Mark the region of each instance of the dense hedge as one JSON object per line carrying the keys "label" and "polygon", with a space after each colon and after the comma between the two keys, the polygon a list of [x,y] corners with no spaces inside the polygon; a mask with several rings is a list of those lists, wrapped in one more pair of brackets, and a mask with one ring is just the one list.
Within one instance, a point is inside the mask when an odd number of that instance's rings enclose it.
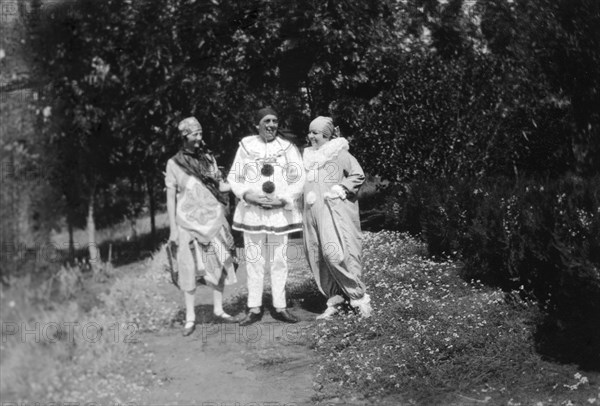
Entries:
{"label": "dense hedge", "polygon": [[466,280],[474,279],[509,290],[518,289],[538,301],[549,317],[547,322],[557,326],[560,333],[575,335],[571,339],[583,340],[584,348],[578,348],[577,355],[584,363],[600,365],[600,338],[598,330],[598,315],[600,311],[600,176],[584,179],[573,174],[557,178],[531,180],[514,182],[506,178],[490,178],[478,181],[443,179],[417,180],[403,187],[396,187],[387,202],[390,213],[396,212],[400,216],[390,216],[386,225],[390,228],[420,233],[427,242],[430,254],[436,256],[453,256],[465,262],[462,272]]}
{"label": "dense hedge", "polygon": [[[598,137],[586,137],[598,128],[597,116],[589,115],[585,127],[577,123],[582,111],[573,102],[584,93],[577,91],[568,96],[551,84],[550,75],[541,64],[529,66],[515,59],[488,54],[465,55],[451,59],[417,53],[398,61],[397,73],[387,87],[367,102],[358,98],[345,98],[332,105],[333,113],[343,132],[352,136],[352,147],[367,172],[379,175],[393,184],[385,193],[388,202],[382,211],[387,214],[387,228],[422,235],[432,256],[452,256],[464,261],[463,276],[510,290],[516,289],[533,298],[545,309],[550,323],[583,338],[586,343],[600,342],[600,333],[594,332],[600,311],[600,180],[597,165],[582,164],[597,161]],[[600,363],[600,349],[591,346],[583,358]]]}

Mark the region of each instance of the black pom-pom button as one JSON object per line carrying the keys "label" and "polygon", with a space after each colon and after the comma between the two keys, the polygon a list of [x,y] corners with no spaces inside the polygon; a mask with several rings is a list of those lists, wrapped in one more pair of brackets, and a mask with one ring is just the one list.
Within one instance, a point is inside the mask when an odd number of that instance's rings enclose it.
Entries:
{"label": "black pom-pom button", "polygon": [[262,188],[263,192],[269,194],[275,191],[275,184],[271,181],[267,181],[263,183]]}
{"label": "black pom-pom button", "polygon": [[270,164],[265,164],[261,169],[261,173],[262,175],[267,177],[273,175],[274,171],[274,167]]}

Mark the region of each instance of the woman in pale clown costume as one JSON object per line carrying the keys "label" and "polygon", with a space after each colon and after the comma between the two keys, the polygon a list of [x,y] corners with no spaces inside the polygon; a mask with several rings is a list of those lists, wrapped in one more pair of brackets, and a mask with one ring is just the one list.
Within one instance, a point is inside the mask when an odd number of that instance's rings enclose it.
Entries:
{"label": "woman in pale clown costume", "polygon": [[285,288],[288,271],[286,256],[288,234],[302,229],[302,221],[299,203],[304,181],[304,174],[300,153],[292,143],[278,136],[278,120],[277,113],[269,107],[259,110],[255,116],[255,121],[258,134],[246,137],[242,139],[228,177],[233,193],[240,199],[235,211],[232,228],[243,232],[248,280],[248,313],[240,325],[248,325],[260,320],[262,316],[262,299],[265,270],[270,270],[274,313],[276,319],[290,323],[298,322],[297,318],[287,310]]}
{"label": "woman in pale clown costume", "polygon": [[179,152],[167,162],[165,181],[167,192],[167,205],[170,228],[169,243],[173,242],[177,243],[176,263],[177,261],[179,287],[183,290],[186,310],[186,320],[183,332],[184,337],[190,334],[195,330],[195,291],[197,283],[205,284],[213,288],[213,312],[217,321],[226,323],[237,322],[233,317],[224,312],[222,302],[224,286],[235,283],[236,279],[233,254],[234,244],[225,215],[226,196],[221,192],[229,191],[229,186],[223,181],[214,157],[204,146],[202,139],[202,129],[200,123],[193,117],[188,117],[179,123],[178,128],[182,137],[183,145]]}
{"label": "woman in pale clown costume", "polygon": [[310,267],[320,290],[327,298],[327,310],[316,319],[326,319],[338,312],[339,306],[347,300],[364,317],[369,317],[372,311],[369,298],[364,284],[361,280],[362,266],[361,254],[362,242],[357,194],[365,179],[363,171],[356,159],[349,152],[349,145],[345,138],[337,137],[338,130],[334,127],[332,118],[320,116],[310,123],[308,136],[311,146],[304,150],[303,161],[307,176],[304,189],[304,245]]}

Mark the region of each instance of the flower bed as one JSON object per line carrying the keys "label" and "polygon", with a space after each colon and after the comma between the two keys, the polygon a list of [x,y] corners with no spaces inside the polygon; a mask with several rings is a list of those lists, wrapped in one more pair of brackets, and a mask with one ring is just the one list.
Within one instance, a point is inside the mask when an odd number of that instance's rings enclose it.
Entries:
{"label": "flower bed", "polygon": [[434,262],[424,257],[425,246],[406,234],[390,232],[365,233],[364,257],[365,277],[374,308],[373,317],[363,321],[351,312],[329,321],[319,323],[315,331],[316,349],[324,358],[316,377],[321,397],[370,398],[393,399],[399,402],[430,404],[462,403],[477,400],[497,404],[511,402],[554,404],[577,399],[581,402],[598,398],[597,381],[593,384],[588,380],[571,390],[577,370],[572,366],[563,366],[546,362],[535,352],[533,338],[535,322],[540,315],[537,304],[521,300],[518,292],[504,293],[500,290],[487,288],[476,281],[467,284],[458,275],[459,265],[452,262]]}

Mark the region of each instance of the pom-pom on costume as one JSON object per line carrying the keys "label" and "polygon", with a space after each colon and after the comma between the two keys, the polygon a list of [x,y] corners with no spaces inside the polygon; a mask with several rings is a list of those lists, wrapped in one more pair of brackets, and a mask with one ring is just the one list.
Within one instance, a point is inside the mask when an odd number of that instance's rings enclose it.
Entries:
{"label": "pom-pom on costume", "polygon": [[304,166],[307,175],[304,190],[304,246],[308,261],[319,289],[328,299],[328,310],[324,315],[334,314],[333,307],[348,298],[352,306],[358,307],[366,318],[370,313],[369,297],[364,284],[360,278],[362,271],[362,262],[361,258],[362,242],[357,194],[365,179],[363,171],[356,159],[350,154],[347,140],[343,138],[335,138],[328,141],[319,148],[314,146],[306,148],[303,156]]}

